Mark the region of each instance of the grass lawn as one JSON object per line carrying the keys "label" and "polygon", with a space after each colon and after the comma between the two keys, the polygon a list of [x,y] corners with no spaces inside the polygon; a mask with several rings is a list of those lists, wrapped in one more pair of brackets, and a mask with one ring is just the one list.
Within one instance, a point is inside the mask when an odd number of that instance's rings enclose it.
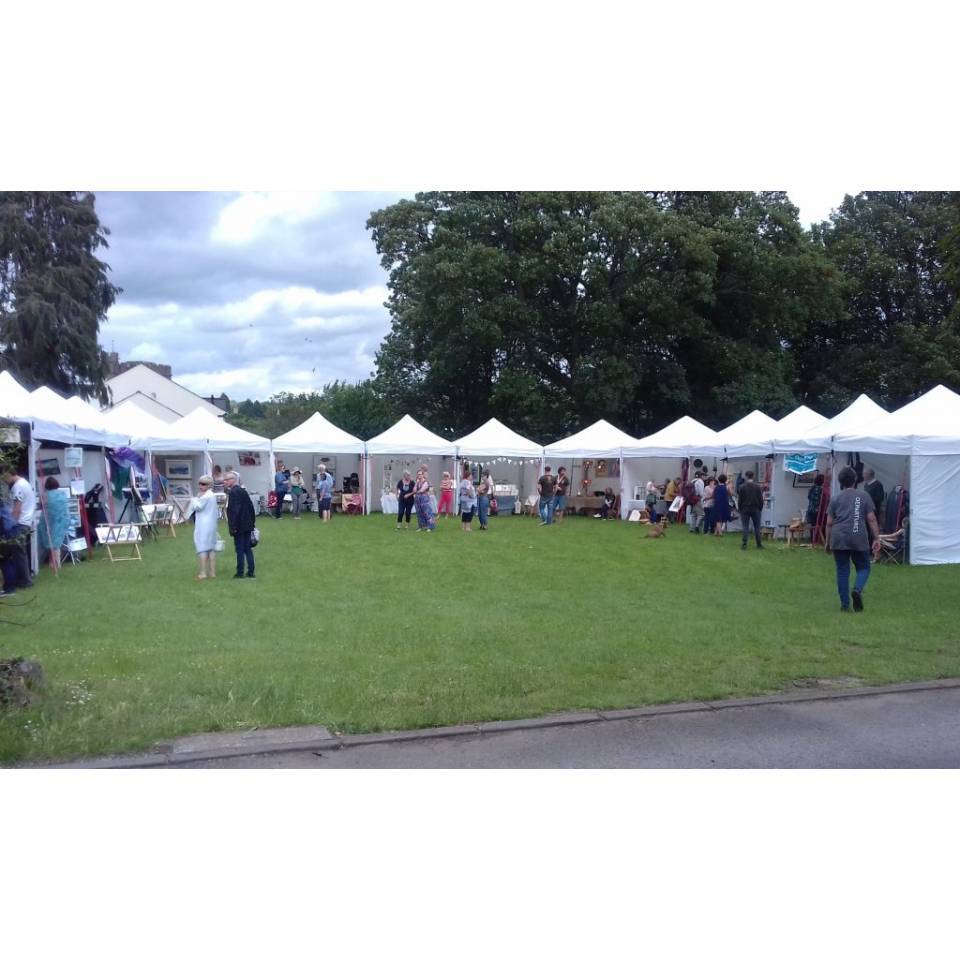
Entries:
{"label": "grass lawn", "polygon": [[436,534],[397,531],[391,517],[336,518],[325,526],[313,514],[300,521],[263,519],[256,580],[234,581],[230,540],[216,581],[196,582],[191,528],[181,527],[179,538],[146,543],[143,563],[109,563],[98,558],[54,576],[41,573],[30,606],[4,609],[2,616],[30,622],[26,628],[0,624],[0,655],[38,658],[47,675],[43,700],[28,710],[0,715],[0,763],[136,750],[190,732],[318,723],[346,733],[534,716],[561,710],[621,707],[774,692],[802,678],[852,678],[878,683],[960,675],[960,580],[954,567],[874,567],[862,614],[840,615],[831,559],[820,552],[778,547],[741,553],[738,537],[704,538],[674,528],[664,540],[646,540],[641,525],[576,518],[546,529],[530,518],[493,518],[489,532],[464,535],[455,521],[442,522]]}

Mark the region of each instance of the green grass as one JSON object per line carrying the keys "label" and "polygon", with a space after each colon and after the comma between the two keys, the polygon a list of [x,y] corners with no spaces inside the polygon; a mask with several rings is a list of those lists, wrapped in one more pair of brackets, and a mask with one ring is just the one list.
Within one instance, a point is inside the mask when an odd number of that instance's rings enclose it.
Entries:
{"label": "green grass", "polygon": [[673,529],[664,540],[647,540],[640,525],[573,518],[547,529],[528,518],[495,518],[488,533],[462,534],[456,522],[441,523],[437,533],[397,532],[390,517],[342,518],[324,527],[312,515],[299,522],[262,519],[263,543],[257,548],[258,580],[232,580],[232,552],[224,553],[216,581],[196,582],[191,529],[181,528],[179,537],[145,545],[143,563],[109,563],[98,558],[54,576],[43,571],[28,607],[3,609],[3,616],[32,622],[26,628],[0,624],[0,655],[37,658],[47,674],[43,699],[28,710],[0,715],[0,763],[137,750],[191,732],[319,723],[340,731],[372,731],[533,716],[561,710],[616,707],[774,692],[801,678],[853,677],[877,683],[960,675],[960,580],[954,567],[874,568],[863,615],[839,615],[831,559],[821,552],[777,547],[741,553],[738,537],[704,538]]}

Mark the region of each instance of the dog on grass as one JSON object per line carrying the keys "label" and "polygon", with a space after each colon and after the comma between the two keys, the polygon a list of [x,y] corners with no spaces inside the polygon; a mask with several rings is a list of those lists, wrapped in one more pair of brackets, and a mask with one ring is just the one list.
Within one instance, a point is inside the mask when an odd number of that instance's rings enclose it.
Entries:
{"label": "dog on grass", "polygon": [[666,521],[662,520],[657,523],[650,526],[645,537],[648,539],[652,539],[664,537],[666,533],[665,522]]}

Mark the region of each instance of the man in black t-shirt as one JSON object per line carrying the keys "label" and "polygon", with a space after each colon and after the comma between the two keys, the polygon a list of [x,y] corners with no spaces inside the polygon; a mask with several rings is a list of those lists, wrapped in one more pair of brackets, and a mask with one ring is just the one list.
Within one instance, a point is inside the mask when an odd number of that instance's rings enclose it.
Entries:
{"label": "man in black t-shirt", "polygon": [[852,594],[853,610],[859,612],[863,610],[862,594],[870,574],[870,561],[871,541],[874,558],[880,550],[879,531],[872,499],[865,491],[855,489],[856,473],[849,465],[839,472],[838,479],[841,490],[839,494],[830,500],[827,519],[827,551],[834,554],[838,589],[842,612],[849,612],[851,598],[849,579],[851,559],[856,570],[856,578]]}

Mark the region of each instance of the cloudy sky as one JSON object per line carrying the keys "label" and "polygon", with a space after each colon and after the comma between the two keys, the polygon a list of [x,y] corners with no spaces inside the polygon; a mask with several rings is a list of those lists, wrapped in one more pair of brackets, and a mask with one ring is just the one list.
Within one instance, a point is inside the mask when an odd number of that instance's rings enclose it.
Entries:
{"label": "cloudy sky", "polygon": [[[102,254],[112,269],[112,281],[124,289],[101,329],[101,344],[125,360],[148,360],[170,364],[175,380],[202,395],[225,393],[233,399],[264,398],[282,390],[297,392],[316,389],[336,379],[354,381],[372,374],[377,346],[388,330],[386,277],[365,224],[370,213],[410,193],[249,193],[97,192],[97,208],[101,222],[111,231],[110,248]],[[842,200],[843,190],[811,188],[789,192],[806,222],[822,219]]]}

